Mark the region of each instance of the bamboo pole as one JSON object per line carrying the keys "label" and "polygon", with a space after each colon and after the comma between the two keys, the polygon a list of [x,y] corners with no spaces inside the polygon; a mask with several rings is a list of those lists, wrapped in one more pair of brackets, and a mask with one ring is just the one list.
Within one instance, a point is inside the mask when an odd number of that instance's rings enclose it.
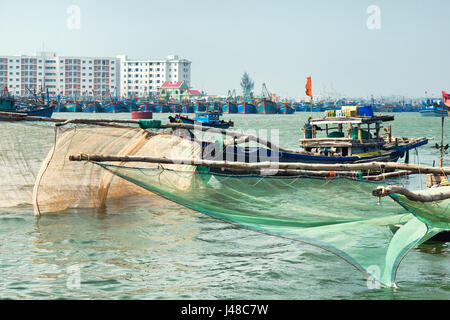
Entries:
{"label": "bamboo pole", "polygon": [[413,192],[401,186],[389,186],[387,187],[379,187],[373,190],[372,193],[373,196],[381,197],[388,196],[394,193],[401,194],[410,200],[414,201],[423,202],[430,202],[439,201],[443,200],[450,199],[450,187],[443,187],[439,188],[440,193],[432,194],[423,194],[419,192]]}
{"label": "bamboo pole", "polygon": [[180,164],[198,166],[204,166],[216,168],[231,169],[244,169],[250,172],[257,172],[263,169],[290,169],[320,171],[378,171],[382,172],[388,170],[403,170],[415,173],[424,174],[428,173],[445,174],[450,174],[450,167],[445,167],[439,168],[421,165],[396,163],[392,162],[376,162],[345,164],[320,164],[310,163],[284,162],[260,162],[248,163],[242,162],[220,161],[197,159],[173,159],[154,157],[132,156],[96,155],[80,154],[78,155],[70,155],[68,160],[73,161],[113,162],[142,162],[168,164]]}
{"label": "bamboo pole", "polygon": [[[246,137],[250,140],[265,146],[274,151],[297,153],[298,151],[282,148],[268,141],[255,136],[225,129],[221,129],[207,126],[178,123],[169,123],[160,126],[162,127],[155,129],[180,129],[206,131],[212,133],[218,133],[224,135],[238,138],[242,138]],[[139,120],[109,119],[58,119],[42,117],[29,116],[25,114],[19,113],[0,112],[0,118],[13,119],[21,118],[19,120],[34,121],[42,121],[58,123],[62,125],[70,124],[97,124],[114,123],[139,124]]]}

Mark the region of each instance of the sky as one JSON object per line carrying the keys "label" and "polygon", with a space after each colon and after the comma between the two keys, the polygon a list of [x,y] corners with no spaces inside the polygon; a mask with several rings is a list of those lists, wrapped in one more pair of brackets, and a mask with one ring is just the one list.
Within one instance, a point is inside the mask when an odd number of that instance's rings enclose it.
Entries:
{"label": "sky", "polygon": [[[305,77],[312,76],[313,95],[332,90],[345,97],[375,97],[396,95],[410,97],[422,97],[426,92],[438,98],[442,90],[450,91],[450,0],[370,0],[276,0],[173,0],[169,1],[137,0],[42,0],[38,1],[4,0],[0,2],[0,55],[33,54],[42,50],[55,52],[59,55],[84,56],[115,56],[124,54],[133,59],[162,58],[174,54],[192,61],[191,87],[213,94],[223,95],[234,88],[239,94],[242,74],[247,71],[255,83],[254,93],[261,94],[263,82],[269,90],[283,97],[305,98]],[[69,28],[73,23],[73,11],[68,11],[71,6],[79,7],[79,28]],[[371,6],[376,6],[380,11],[367,10]]]}

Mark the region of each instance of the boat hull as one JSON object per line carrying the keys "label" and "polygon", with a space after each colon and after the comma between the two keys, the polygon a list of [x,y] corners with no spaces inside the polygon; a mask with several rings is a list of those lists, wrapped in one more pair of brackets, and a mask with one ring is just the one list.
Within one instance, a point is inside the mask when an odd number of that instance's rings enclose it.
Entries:
{"label": "boat hull", "polygon": [[238,113],[238,111],[237,104],[229,102],[222,106],[222,111],[223,113],[234,114]]}
{"label": "boat hull", "polygon": [[238,105],[238,113],[241,114],[256,114],[257,112],[257,108],[254,104],[246,102],[242,102],[244,103]]}
{"label": "boat hull", "polygon": [[259,114],[277,114],[278,112],[278,107],[276,103],[271,101],[262,101],[258,106],[258,110],[257,110]]}

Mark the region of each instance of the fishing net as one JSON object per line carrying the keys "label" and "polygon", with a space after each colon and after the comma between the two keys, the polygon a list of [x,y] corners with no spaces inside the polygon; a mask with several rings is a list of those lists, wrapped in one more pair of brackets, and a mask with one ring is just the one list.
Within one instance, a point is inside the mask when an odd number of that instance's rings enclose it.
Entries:
{"label": "fishing net", "polygon": [[[225,221],[233,223],[252,230],[306,243],[319,247],[339,256],[376,282],[387,287],[394,285],[397,269],[402,259],[411,248],[428,239],[439,231],[426,226],[393,202],[378,206],[377,201],[371,194],[374,184],[366,182],[343,179],[324,180],[305,177],[236,176],[213,174],[204,169],[193,173],[173,170],[163,166],[156,168],[140,168],[100,163],[95,163],[100,167],[135,184],[182,205]],[[173,175],[173,180],[182,181],[181,185],[190,185],[190,189],[180,189],[177,184],[168,184],[163,182],[161,176]],[[392,238],[391,225],[407,224],[396,233]]]}
{"label": "fishing net", "polygon": [[0,127],[2,130],[2,137],[0,141],[0,208],[8,208],[23,205],[30,205],[32,202],[32,192],[36,177],[41,166],[42,160],[51,148],[54,141],[54,129],[52,125],[47,125],[32,123],[0,121]]}
{"label": "fishing net", "polygon": [[[55,132],[56,142],[44,161],[38,174],[33,192],[33,202],[36,215],[47,212],[58,212],[73,208],[100,208],[105,206],[107,199],[116,198],[121,198],[142,193],[152,195],[148,191],[117,177],[101,168],[80,162],[72,162],[68,160],[69,155],[84,153],[91,153],[128,156],[132,155],[137,156],[143,155],[173,158],[178,157],[185,157],[191,159],[199,157],[199,149],[196,144],[172,134],[160,134],[156,135],[139,128],[120,126],[67,125],[63,127],[57,127]],[[162,182],[168,184],[177,183],[180,189],[187,188],[180,181],[170,181],[176,177],[161,175]],[[169,168],[193,172],[195,168],[179,165],[168,165]],[[149,168],[154,167],[154,164],[147,164],[143,167]]]}
{"label": "fishing net", "polygon": [[[200,159],[202,150],[199,143],[170,132],[153,132],[134,127],[115,125],[64,125],[55,129],[53,136],[54,146],[46,149],[48,154],[36,175],[33,193],[34,213],[61,212],[73,208],[102,208],[108,199],[123,199],[141,192],[154,201],[160,201],[164,198],[213,217],[254,231],[314,245],[340,257],[369,277],[385,286],[393,286],[399,264],[407,252],[439,231],[414,217],[392,201],[377,205],[377,199],[370,195],[375,185],[368,182],[339,178],[325,180],[302,176],[286,177],[250,175],[241,176],[212,173],[206,168],[181,164],[121,163],[94,163],[68,161],[69,155],[86,154],[98,154],[122,156],[141,156],[178,159]],[[393,235],[390,227],[398,224],[405,225]]]}
{"label": "fishing net", "polygon": [[[421,221],[428,225],[429,225],[444,229],[450,229],[450,199],[440,201],[428,202],[413,201],[402,195],[394,193],[389,196],[393,199],[419,219]],[[432,188],[425,190],[420,191],[419,193],[425,195],[436,195],[442,192],[442,188],[449,190],[450,187],[441,187],[441,188]]]}

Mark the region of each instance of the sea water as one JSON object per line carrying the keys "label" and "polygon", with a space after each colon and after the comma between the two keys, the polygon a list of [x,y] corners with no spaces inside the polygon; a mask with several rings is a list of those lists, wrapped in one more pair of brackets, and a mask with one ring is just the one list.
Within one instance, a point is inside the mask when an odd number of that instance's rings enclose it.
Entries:
{"label": "sea water", "polygon": [[[34,217],[32,205],[24,205],[8,209],[0,209],[0,298],[15,299],[416,299],[450,299],[450,251],[448,243],[426,243],[409,253],[400,266],[397,278],[398,289],[373,289],[359,271],[335,256],[315,247],[250,231],[209,217],[165,200],[153,201],[144,196],[136,196],[119,201],[110,201],[103,210],[72,210],[56,214],[46,214],[38,219]],[[236,129],[258,134],[285,148],[297,149],[299,140],[303,135],[301,128],[311,113],[304,112],[291,115],[224,115],[224,120],[233,119]],[[397,113],[392,124],[393,136],[435,138],[427,145],[420,148],[418,157],[413,151],[410,155],[410,163],[439,164],[439,155],[433,144],[440,143],[440,118],[421,117],[419,113]],[[60,113],[53,116],[60,118],[96,117],[129,119],[131,114],[76,114]],[[49,151],[54,139],[51,134],[45,137],[38,135],[27,135],[22,138],[40,141],[36,148],[46,145]],[[398,181],[413,189],[425,188],[426,180],[412,177]],[[450,143],[450,121],[446,121],[445,142]],[[47,150],[30,150],[30,155],[47,154]],[[155,119],[166,120],[169,114],[154,114]],[[447,154],[444,160],[448,165],[450,158]],[[314,117],[322,116],[315,112]]]}

